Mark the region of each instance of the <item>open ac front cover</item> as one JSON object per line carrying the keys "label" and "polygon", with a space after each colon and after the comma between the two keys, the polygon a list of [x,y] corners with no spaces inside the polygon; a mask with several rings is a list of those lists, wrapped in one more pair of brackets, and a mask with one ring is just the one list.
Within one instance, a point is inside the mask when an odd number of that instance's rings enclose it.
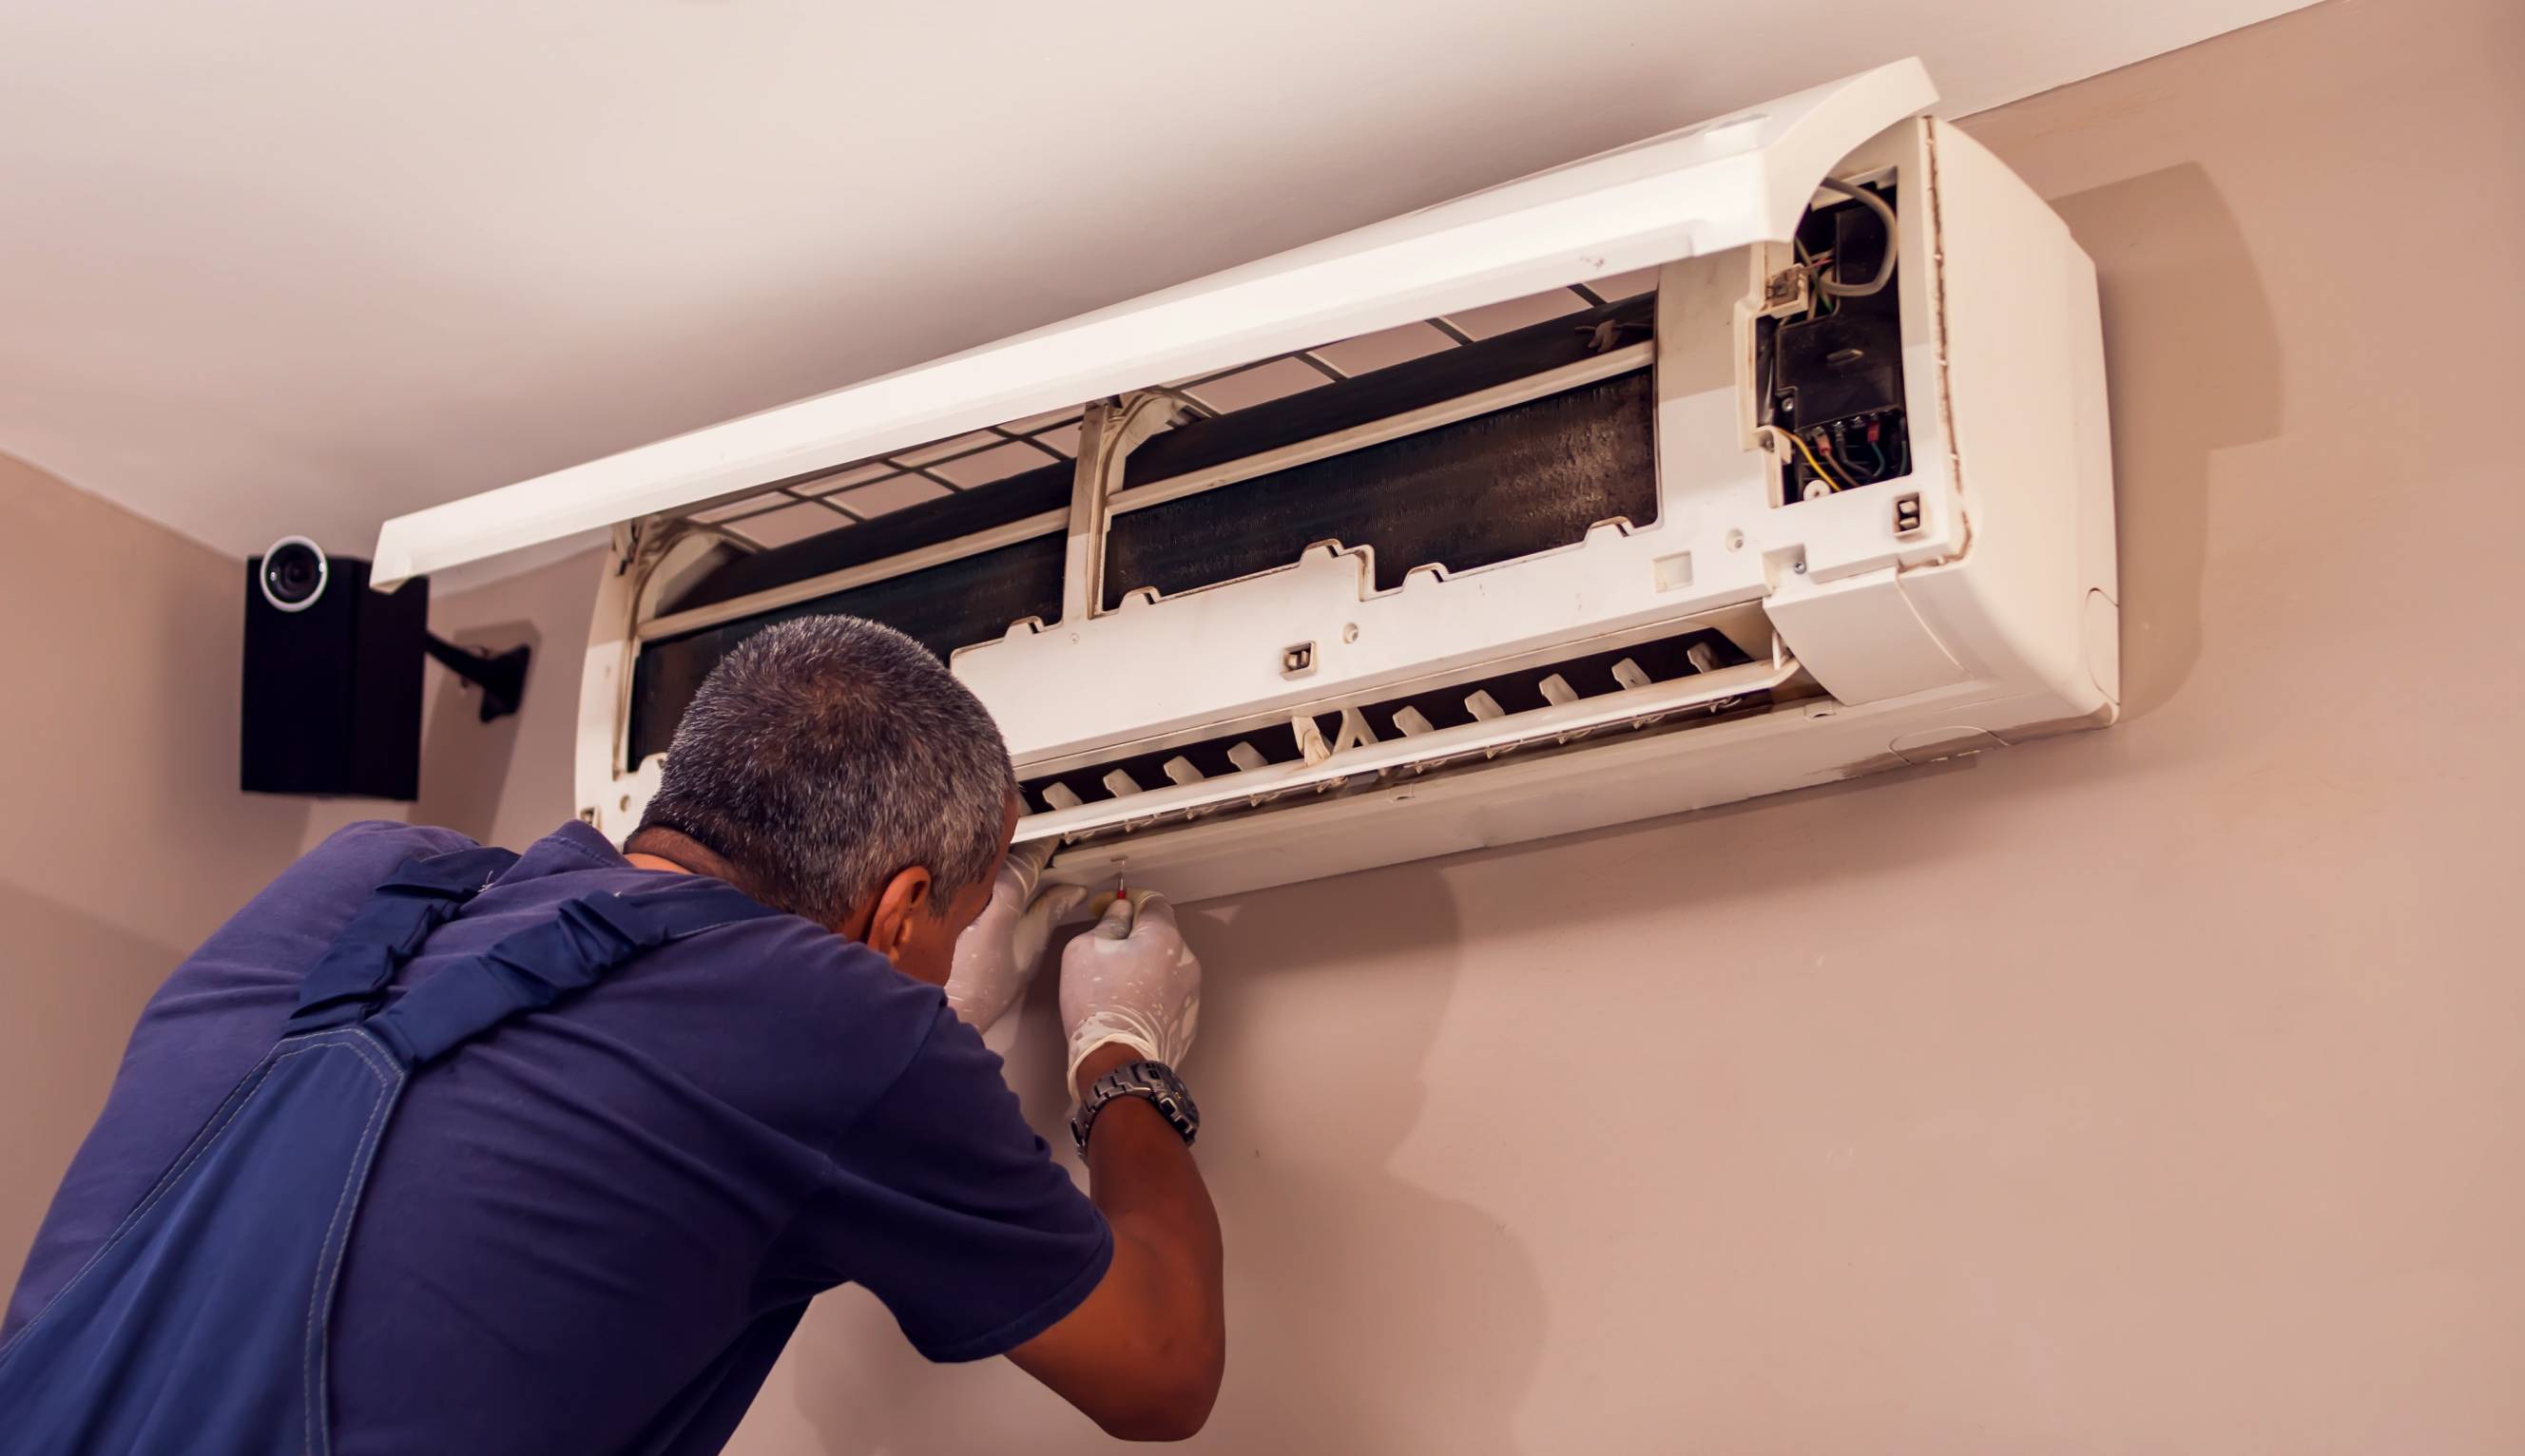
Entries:
{"label": "open ac front cover", "polygon": [[586,656],[578,772],[583,816],[618,839],[634,828],[680,712],[712,666],[749,633],[785,616],[843,610],[892,623],[940,653],[999,718],[1025,788],[1019,839],[1059,842],[1051,879],[1141,883],[1188,899],[1681,811],[2111,721],[2118,699],[2113,522],[2094,272],[2058,218],[1973,140],[1922,115],[1933,97],[1917,63],[1900,64],[933,364],[389,523],[376,552],[381,576],[450,564],[610,520],[619,523]]}

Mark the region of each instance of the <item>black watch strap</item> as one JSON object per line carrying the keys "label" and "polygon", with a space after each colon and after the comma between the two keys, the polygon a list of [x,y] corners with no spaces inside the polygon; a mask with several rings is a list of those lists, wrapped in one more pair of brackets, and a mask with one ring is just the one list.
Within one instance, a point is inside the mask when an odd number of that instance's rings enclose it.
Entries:
{"label": "black watch strap", "polygon": [[1140,1097],[1151,1102],[1190,1146],[1199,1131],[1199,1109],[1179,1077],[1165,1064],[1152,1059],[1124,1064],[1104,1075],[1090,1086],[1070,1119],[1070,1130],[1077,1147],[1084,1154],[1095,1120],[1105,1106],[1119,1097]]}

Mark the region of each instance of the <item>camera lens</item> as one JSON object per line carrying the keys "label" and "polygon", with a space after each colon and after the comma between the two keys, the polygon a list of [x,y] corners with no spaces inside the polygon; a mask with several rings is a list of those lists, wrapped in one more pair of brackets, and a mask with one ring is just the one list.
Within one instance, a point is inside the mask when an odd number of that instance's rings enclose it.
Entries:
{"label": "camera lens", "polygon": [[264,556],[260,586],[271,605],[284,611],[297,611],[313,604],[324,588],[328,573],[326,558],[315,544],[304,537],[288,537],[274,544]]}
{"label": "camera lens", "polygon": [[297,603],[314,596],[319,581],[317,566],[312,555],[303,549],[292,547],[267,567],[273,594],[285,603]]}

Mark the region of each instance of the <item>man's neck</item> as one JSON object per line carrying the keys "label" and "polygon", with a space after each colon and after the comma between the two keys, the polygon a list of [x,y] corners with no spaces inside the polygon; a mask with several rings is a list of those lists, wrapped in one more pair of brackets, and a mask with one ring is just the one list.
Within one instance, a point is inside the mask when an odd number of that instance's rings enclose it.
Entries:
{"label": "man's neck", "polygon": [[735,870],[723,857],[680,831],[652,825],[639,830],[624,844],[624,858],[634,866],[646,870],[710,876],[743,888]]}
{"label": "man's neck", "polygon": [[[650,871],[705,876],[718,879],[759,899],[764,898],[724,857],[693,838],[678,831],[661,826],[648,826],[637,830],[623,846],[623,857],[634,867]],[[852,941],[865,939],[868,907],[864,907],[853,924],[825,926]]]}

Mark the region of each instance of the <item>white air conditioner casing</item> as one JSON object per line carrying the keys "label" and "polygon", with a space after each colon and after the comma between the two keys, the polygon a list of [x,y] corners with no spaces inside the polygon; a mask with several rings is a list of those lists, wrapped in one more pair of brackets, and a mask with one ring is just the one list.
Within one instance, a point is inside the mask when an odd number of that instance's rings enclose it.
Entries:
{"label": "white air conditioner casing", "polygon": [[[952,666],[998,716],[1022,780],[1107,783],[1104,794],[1033,796],[1018,838],[1059,840],[1052,879],[1143,884],[1188,899],[1677,812],[2111,722],[2119,697],[2113,510],[2095,271],[2058,218],[1976,142],[1925,114],[1933,95],[1917,63],[1903,63],[914,370],[388,523],[375,555],[381,582],[606,523],[619,524],[584,664],[578,783],[583,816],[618,838],[633,828],[662,760],[629,761],[632,676],[643,649],[1021,542],[1060,537],[1064,550],[1060,606],[952,654]],[[1379,590],[1370,547],[1326,542],[1278,566],[1165,596],[1107,599],[1106,534],[1127,514],[1581,386],[1640,369],[1653,378],[1655,519],[1608,521],[1535,553],[1461,571],[1435,564]],[[1484,393],[1168,478],[1132,478],[1131,446],[1177,417],[1170,381],[1645,267],[1656,269],[1655,335]],[[677,596],[726,547],[688,515],[760,490],[1086,403],[1067,509],[694,609]],[[1907,473],[1809,499],[1785,498],[1779,434],[1761,429],[1765,330],[1821,305],[1789,241],[1827,176],[1894,188]],[[1393,703],[1623,651],[1697,631],[1734,649],[1657,681],[1630,664],[1523,704],[1408,731]],[[1166,752],[1269,729],[1297,747],[1274,761],[1207,774]]]}

